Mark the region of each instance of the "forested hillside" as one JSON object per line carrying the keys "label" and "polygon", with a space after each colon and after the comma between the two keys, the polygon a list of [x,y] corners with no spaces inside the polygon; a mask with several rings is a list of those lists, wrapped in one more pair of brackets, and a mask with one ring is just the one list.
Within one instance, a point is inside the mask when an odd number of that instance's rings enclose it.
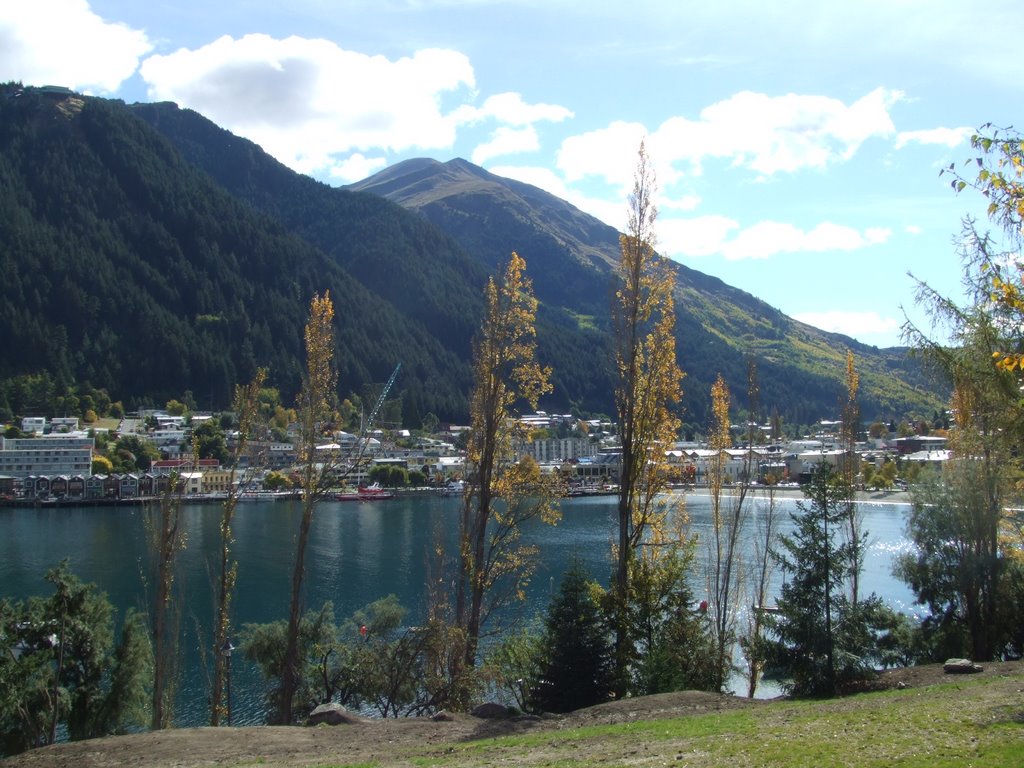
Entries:
{"label": "forested hillside", "polygon": [[0,98],[0,264],[3,273],[0,329],[6,348],[0,359],[0,379],[46,371],[58,382],[87,382],[131,403],[164,401],[190,390],[201,407],[222,408],[229,405],[233,384],[249,379],[257,366],[268,366],[272,383],[289,399],[297,389],[302,356],[302,331],[312,294],[330,290],[336,307],[341,390],[359,392],[365,382],[383,382],[398,361],[405,363],[406,411],[433,412],[443,418],[462,417],[468,378],[464,343],[458,353],[364,287],[352,273],[279,222],[236,199],[185,160],[171,144],[119,102],[43,93],[8,85]]}
{"label": "forested hillside", "polygon": [[[554,368],[555,393],[540,405],[549,410],[610,414],[612,383],[608,338],[609,274],[618,252],[616,231],[537,188],[492,175],[464,161],[413,160],[386,170],[350,191],[333,188],[288,170],[255,145],[172,103],[136,105],[7,85],[0,97],[0,259],[3,271],[0,329],[8,344],[0,363],[0,398],[13,377],[44,373],[59,386],[77,382],[104,388],[127,405],[158,404],[189,391],[200,408],[225,408],[235,383],[249,379],[257,366],[269,366],[271,382],[289,403],[297,388],[302,356],[302,329],[312,294],[330,290],[337,312],[340,394],[361,393],[367,384],[383,382],[398,362],[404,364],[394,392],[401,397],[404,424],[416,428],[428,412],[455,422],[466,419],[471,341],[480,321],[484,281],[514,249],[524,257],[537,294],[539,358]],[[720,370],[742,403],[748,355],[759,364],[763,415],[775,407],[787,423],[805,424],[836,415],[847,347],[857,355],[864,418],[898,418],[914,411],[928,417],[941,401],[904,350],[879,350],[799,324],[754,297],[680,265],[677,297],[679,358],[685,372],[685,421],[693,432],[705,426],[711,382]],[[21,403],[0,403],[16,411]]]}

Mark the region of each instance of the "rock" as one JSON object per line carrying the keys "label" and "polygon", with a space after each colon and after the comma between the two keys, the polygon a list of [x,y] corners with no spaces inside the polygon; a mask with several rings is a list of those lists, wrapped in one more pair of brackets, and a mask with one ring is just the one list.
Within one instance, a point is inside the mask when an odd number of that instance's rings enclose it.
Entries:
{"label": "rock", "polygon": [[435,722],[451,722],[455,720],[454,716],[444,710],[441,710],[431,716],[430,719]]}
{"label": "rock", "polygon": [[332,725],[351,724],[356,724],[364,721],[360,717],[351,713],[339,704],[331,702],[317,706],[309,716],[307,724],[310,726],[314,726],[322,724]]}
{"label": "rock", "polygon": [[902,690],[906,689],[907,685],[904,681],[898,681],[895,686],[897,690]]}
{"label": "rock", "polygon": [[488,702],[475,707],[470,713],[476,717],[486,719],[502,719],[511,717],[514,713],[509,707],[493,702]]}
{"label": "rock", "polygon": [[946,660],[943,666],[944,672],[948,674],[971,674],[983,671],[983,667],[967,659],[959,658],[952,658]]}

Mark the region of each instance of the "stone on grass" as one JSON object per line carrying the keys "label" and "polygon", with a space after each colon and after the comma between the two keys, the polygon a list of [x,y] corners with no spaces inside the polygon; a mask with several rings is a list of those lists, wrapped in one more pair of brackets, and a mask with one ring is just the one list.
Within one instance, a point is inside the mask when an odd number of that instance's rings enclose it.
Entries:
{"label": "stone on grass", "polygon": [[511,717],[514,713],[510,708],[504,705],[493,702],[488,702],[475,707],[471,712],[472,716],[485,719],[502,719]]}
{"label": "stone on grass", "polygon": [[944,672],[948,674],[971,674],[981,672],[983,667],[967,659],[961,658],[952,658],[946,660],[943,666]]}
{"label": "stone on grass", "polygon": [[324,724],[329,725],[354,724],[362,722],[362,718],[348,711],[344,707],[337,703],[329,702],[318,706],[313,710],[308,719],[308,725],[313,726]]}

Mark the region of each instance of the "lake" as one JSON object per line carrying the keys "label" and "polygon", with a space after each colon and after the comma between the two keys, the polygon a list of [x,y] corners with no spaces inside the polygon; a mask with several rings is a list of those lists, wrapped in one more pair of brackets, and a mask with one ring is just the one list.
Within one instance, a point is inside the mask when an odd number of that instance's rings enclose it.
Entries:
{"label": "lake", "polygon": [[[408,621],[413,624],[424,615],[424,583],[433,544],[440,539],[454,552],[460,498],[418,495],[371,503],[324,502],[316,510],[306,562],[306,605],[314,608],[331,599],[338,621],[373,600],[394,593],[409,610]],[[144,513],[140,507],[0,509],[0,595],[18,599],[52,592],[43,574],[68,556],[73,572],[84,581],[96,583],[122,613],[126,607],[145,607],[145,592],[140,575],[146,559]],[[298,501],[240,503],[236,514],[234,554],[240,563],[234,614],[235,625],[287,618],[295,537],[301,512]],[[616,500],[613,496],[563,500],[563,518],[556,527],[531,525],[523,539],[540,546],[541,561],[521,611],[525,618],[541,613],[574,557],[599,582],[608,584]],[[186,604],[186,669],[175,720],[181,726],[203,725],[208,721],[207,688],[200,664],[196,627],[212,625],[211,575],[219,548],[219,504],[185,505],[188,545],[181,558]],[[903,531],[906,504],[866,503],[860,505],[871,541],[861,582],[863,595],[875,592],[896,608],[911,613],[913,597],[908,587],[891,576],[893,556],[910,548]],[[256,670],[237,653],[233,661],[232,699],[234,725],[262,723],[261,681]],[[710,499],[698,492],[685,496],[692,531],[701,537],[710,525]],[[791,529],[788,512],[796,510],[794,499],[779,499],[784,532]],[[705,589],[702,565],[698,563],[692,580],[699,600]],[[703,559],[702,544],[697,544],[697,560]]]}

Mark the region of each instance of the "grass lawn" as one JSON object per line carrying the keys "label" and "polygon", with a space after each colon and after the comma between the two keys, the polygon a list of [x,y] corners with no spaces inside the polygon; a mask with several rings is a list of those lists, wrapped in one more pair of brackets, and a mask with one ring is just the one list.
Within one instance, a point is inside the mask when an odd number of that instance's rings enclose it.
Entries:
{"label": "grass lawn", "polygon": [[532,733],[528,735],[450,745],[437,750],[415,750],[378,765],[453,766],[557,766],[662,765],[740,768],[744,766],[918,766],[925,768],[948,766],[1024,766],[1024,681],[1019,677],[1001,681],[966,680],[925,688],[881,692],[828,701],[781,701],[765,707],[673,719]]}

